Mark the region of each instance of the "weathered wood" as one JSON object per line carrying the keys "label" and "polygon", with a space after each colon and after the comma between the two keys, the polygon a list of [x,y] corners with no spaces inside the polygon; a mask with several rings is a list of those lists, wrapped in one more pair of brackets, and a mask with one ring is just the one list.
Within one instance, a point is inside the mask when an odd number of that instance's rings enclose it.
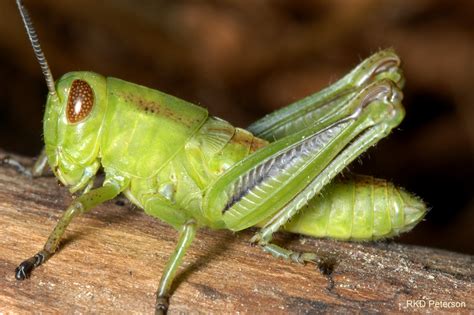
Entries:
{"label": "weathered wood", "polygon": [[[286,234],[279,235],[277,239],[286,246],[308,251],[316,249],[327,261],[325,274],[312,265],[302,266],[275,259],[248,244],[252,231],[235,234],[225,231],[212,231],[204,229],[198,232],[197,238],[186,257],[175,284],[170,309],[171,313],[193,311],[219,313],[293,313],[402,311],[425,310],[453,310],[466,313],[474,311],[473,270],[473,257],[435,249],[389,243],[350,243],[302,238]],[[59,252],[44,265],[35,270],[31,278],[24,281],[15,281],[14,270],[17,264],[40,249],[62,212],[71,200],[69,193],[52,178],[28,179],[7,166],[0,166],[0,271],[2,275],[0,287],[0,313],[35,311],[63,313],[79,312],[84,313],[153,313],[155,298],[155,291],[164,265],[175,244],[177,233],[171,228],[121,201],[110,202],[75,220],[71,225]],[[434,308],[433,302],[455,302],[459,307]],[[32,164],[31,160],[21,159],[26,164]],[[330,265],[336,259],[336,266]]]}

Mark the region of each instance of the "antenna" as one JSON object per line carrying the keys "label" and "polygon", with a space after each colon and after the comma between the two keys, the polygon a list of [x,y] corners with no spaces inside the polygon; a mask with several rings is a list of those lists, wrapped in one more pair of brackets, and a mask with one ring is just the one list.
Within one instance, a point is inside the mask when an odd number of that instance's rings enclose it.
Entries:
{"label": "antenna", "polygon": [[56,92],[55,88],[54,81],[52,74],[40,45],[37,35],[27,10],[24,6],[22,0],[16,0],[17,5],[25,27],[27,33],[34,52],[39,63],[46,81],[49,92],[52,96],[56,96]]}

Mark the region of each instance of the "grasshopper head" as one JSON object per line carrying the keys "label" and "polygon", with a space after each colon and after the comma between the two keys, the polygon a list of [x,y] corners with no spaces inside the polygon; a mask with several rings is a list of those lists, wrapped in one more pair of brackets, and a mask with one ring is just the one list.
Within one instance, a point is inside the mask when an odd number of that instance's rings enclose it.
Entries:
{"label": "grasshopper head", "polygon": [[63,184],[70,186],[72,193],[86,186],[91,180],[100,166],[99,157],[100,134],[107,104],[106,85],[106,78],[93,72],[72,72],[66,74],[56,82],[55,93],[48,96],[43,125],[45,146],[49,163],[53,171]]}
{"label": "grasshopper head", "polygon": [[16,2],[32,47],[44,76],[49,92],[44,120],[44,132],[45,148],[50,166],[57,177],[74,192],[86,186],[91,181],[100,165],[98,160],[99,150],[99,136],[106,109],[106,79],[102,76],[89,72],[72,72],[65,75],[59,80],[55,82],[27,10],[21,0],[17,0]]}

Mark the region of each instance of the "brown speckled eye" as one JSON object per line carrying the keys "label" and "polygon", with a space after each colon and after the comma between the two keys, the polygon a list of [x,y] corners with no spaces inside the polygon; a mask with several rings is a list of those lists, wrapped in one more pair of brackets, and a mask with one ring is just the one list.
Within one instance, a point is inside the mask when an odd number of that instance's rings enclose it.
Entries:
{"label": "brown speckled eye", "polygon": [[66,112],[67,120],[71,123],[75,123],[80,121],[84,119],[88,116],[92,109],[94,104],[94,94],[92,89],[89,84],[85,81],[81,80],[73,80],[69,93]]}

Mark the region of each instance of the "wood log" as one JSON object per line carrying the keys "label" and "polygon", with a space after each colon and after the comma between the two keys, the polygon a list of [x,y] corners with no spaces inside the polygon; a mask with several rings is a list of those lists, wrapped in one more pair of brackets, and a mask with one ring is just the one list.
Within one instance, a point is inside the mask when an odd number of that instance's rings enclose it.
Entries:
{"label": "wood log", "polygon": [[[269,313],[276,314],[293,313],[360,312],[453,311],[466,313],[474,311],[473,272],[473,256],[459,254],[436,249],[397,244],[393,242],[353,243],[308,238],[282,233],[275,239],[279,244],[304,251],[316,251],[324,260],[319,269],[313,264],[300,265],[276,259],[247,243],[254,230],[234,234],[228,231],[214,231],[202,229],[188,252],[174,284],[169,313],[193,312],[214,313]],[[98,207],[89,213],[75,220],[68,229],[59,251],[46,263],[35,270],[30,278],[24,281],[15,280],[14,271],[19,262],[36,253],[42,246],[63,211],[72,199],[66,188],[60,186],[53,177],[31,179],[19,174],[9,166],[1,165],[0,170],[0,271],[2,275],[0,289],[0,313],[42,312],[47,313],[152,313],[154,309],[155,293],[162,270],[177,240],[177,232],[170,227],[144,214],[140,209],[134,208],[122,197]],[[29,158],[16,157],[27,166],[33,164]]]}

